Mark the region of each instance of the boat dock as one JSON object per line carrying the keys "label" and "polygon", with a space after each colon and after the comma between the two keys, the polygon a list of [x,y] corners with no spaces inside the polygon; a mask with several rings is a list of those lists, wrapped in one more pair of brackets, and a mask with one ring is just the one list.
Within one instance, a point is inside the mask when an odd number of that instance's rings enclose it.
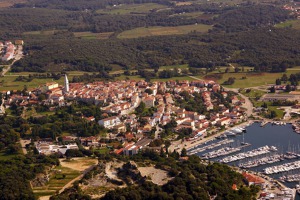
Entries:
{"label": "boat dock", "polygon": [[187,153],[190,155],[194,154],[205,151],[206,150],[212,149],[219,146],[227,144],[232,143],[235,141],[231,139],[229,140],[230,139],[225,139],[216,143],[213,143],[213,144],[198,148],[192,150]]}
{"label": "boat dock", "polygon": [[218,157],[228,155],[242,150],[242,149],[251,145],[250,143],[243,143],[238,147],[227,147],[210,152],[203,154],[201,157],[205,159],[209,159]]}
{"label": "boat dock", "polygon": [[270,164],[282,161],[285,159],[283,154],[276,154],[272,156],[267,156],[262,158],[253,160],[243,163],[242,163],[238,165],[240,168],[247,169],[254,167],[255,167],[263,165]]}
{"label": "boat dock", "polygon": [[279,177],[279,180],[283,182],[299,182],[300,180],[300,174],[295,174],[291,175],[288,175]]}
{"label": "boat dock", "polygon": [[242,150],[242,148],[241,147],[237,148],[229,147],[224,147],[226,148],[218,149],[218,150],[206,153],[201,156],[204,159],[209,159],[218,157],[226,155],[237,152]]}
{"label": "boat dock", "polygon": [[287,172],[293,170],[300,169],[300,161],[294,161],[296,162],[287,163],[280,165],[269,167],[268,167],[263,170],[265,174],[269,175],[270,174],[274,174],[282,172]]}
{"label": "boat dock", "polygon": [[224,163],[228,163],[240,160],[247,158],[253,157],[269,153],[272,151],[277,151],[277,148],[273,146],[269,147],[268,145],[261,147],[257,149],[252,150],[247,152],[241,153],[234,155],[226,157],[218,161]]}

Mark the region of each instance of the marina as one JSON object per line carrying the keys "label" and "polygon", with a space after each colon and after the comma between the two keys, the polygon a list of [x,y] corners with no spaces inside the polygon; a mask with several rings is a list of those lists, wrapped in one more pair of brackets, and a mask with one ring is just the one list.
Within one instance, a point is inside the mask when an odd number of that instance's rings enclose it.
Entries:
{"label": "marina", "polygon": [[227,139],[214,143],[213,144],[198,148],[194,149],[189,152],[189,155],[202,152],[206,150],[212,149],[218,147],[222,145],[233,143],[235,141],[232,139]]}
{"label": "marina", "polygon": [[288,163],[287,163],[280,165],[268,167],[263,170],[265,174],[269,175],[270,174],[274,174],[282,172],[286,172],[298,169],[300,169],[300,161],[294,161],[296,162]]}
{"label": "marina", "polygon": [[247,169],[263,165],[275,163],[282,161],[285,159],[283,154],[274,154],[276,155],[268,156],[258,159],[247,161],[249,162],[241,163],[237,166],[244,169]]}
{"label": "marina", "polygon": [[[264,122],[261,127],[261,123],[254,123],[238,129],[232,128],[223,133],[228,137],[219,137],[219,138],[197,146],[187,152],[190,154],[195,154],[199,156],[203,159],[207,159],[212,161],[225,163],[229,165],[240,167],[242,169],[264,174],[278,181],[280,181],[288,187],[295,188],[300,179],[300,135],[295,133],[295,128],[293,129],[292,124],[288,124],[279,122],[269,123]],[[242,148],[241,149],[242,144],[248,144]],[[197,152],[196,149],[201,150]],[[299,185],[299,192],[300,190],[300,183]]]}
{"label": "marina", "polygon": [[256,149],[246,152],[237,154],[235,155],[229,156],[219,160],[219,162],[226,163],[228,163],[240,160],[247,158],[249,158],[257,156],[264,154],[270,153],[272,151],[277,151],[277,148],[274,146],[269,147],[267,144],[266,146],[260,147]]}
{"label": "marina", "polygon": [[284,175],[280,177],[279,178],[280,181],[283,182],[299,182],[300,180],[300,174],[294,174],[292,175],[286,175],[286,176]]}

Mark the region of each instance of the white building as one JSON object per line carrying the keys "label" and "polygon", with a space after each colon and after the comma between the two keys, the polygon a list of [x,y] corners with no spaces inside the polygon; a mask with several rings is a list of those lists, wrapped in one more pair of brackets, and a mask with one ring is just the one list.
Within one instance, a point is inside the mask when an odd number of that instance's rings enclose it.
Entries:
{"label": "white building", "polygon": [[98,121],[98,124],[104,126],[106,128],[113,128],[113,127],[121,124],[121,119],[120,121],[119,117],[115,116],[107,118],[106,118]]}
{"label": "white building", "polygon": [[65,86],[64,90],[67,94],[69,91],[69,82],[66,74],[65,73],[64,82],[64,86]]}

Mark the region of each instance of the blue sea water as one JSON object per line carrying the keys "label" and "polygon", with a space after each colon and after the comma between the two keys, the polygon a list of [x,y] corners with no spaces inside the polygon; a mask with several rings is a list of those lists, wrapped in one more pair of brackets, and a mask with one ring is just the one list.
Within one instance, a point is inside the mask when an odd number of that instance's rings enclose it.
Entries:
{"label": "blue sea water", "polygon": [[[246,128],[246,133],[232,137],[228,137],[228,139],[233,139],[234,141],[233,143],[225,145],[209,150],[202,152],[196,154],[200,156],[210,151],[219,149],[225,146],[238,146],[243,141],[251,144],[250,146],[246,147],[241,151],[234,154],[251,150],[267,145],[270,146],[276,146],[278,150],[278,153],[285,153],[288,151],[296,152],[300,154],[300,134],[295,133],[292,128],[292,124],[282,125],[273,125],[269,123],[263,127],[260,126],[260,123],[254,123]],[[299,160],[300,158],[288,160],[272,164],[264,165],[256,167],[249,169],[252,171],[258,172],[262,172],[264,168],[274,165],[278,165],[282,164],[286,162],[293,162]],[[237,166],[241,162],[247,161],[246,159],[230,163],[228,164]],[[289,187],[294,188],[297,183],[284,183]],[[201,145],[197,147],[199,147],[211,144],[216,142],[219,140],[215,140]],[[283,174],[273,174],[275,175],[270,175],[271,177],[276,179]],[[288,174],[300,174],[300,170],[291,172]],[[225,156],[222,157],[214,158],[213,161],[217,161]],[[262,157],[267,155],[263,155]]]}

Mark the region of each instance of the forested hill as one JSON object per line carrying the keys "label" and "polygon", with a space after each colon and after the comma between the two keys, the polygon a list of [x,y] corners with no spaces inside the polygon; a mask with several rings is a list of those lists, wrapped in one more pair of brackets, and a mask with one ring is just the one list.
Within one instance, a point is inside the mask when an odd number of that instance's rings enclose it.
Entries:
{"label": "forested hill", "polygon": [[[159,154],[155,152],[147,150],[132,157],[123,165],[122,170],[119,170],[117,174],[125,180],[133,180],[125,187],[109,191],[105,196],[98,200],[118,200],[122,199],[133,200],[154,200],[161,199],[168,200],[181,199],[190,200],[195,199],[208,200],[214,197],[217,200],[251,200],[255,198],[259,190],[259,187],[254,185],[247,187],[244,183],[244,179],[242,175],[236,172],[226,165],[215,163],[208,164],[201,161],[199,157],[194,155],[189,157],[188,161],[179,161],[179,154],[174,152],[167,157],[164,153]],[[156,165],[156,168],[160,169],[167,170],[172,179],[165,184],[160,186],[148,181],[146,177],[132,173],[132,170],[137,168],[131,164],[132,161],[139,162],[150,162]],[[60,194],[52,196],[50,200],[66,200],[75,197],[78,199],[88,199],[87,195],[82,191],[78,184]],[[238,190],[232,189],[233,184],[237,184]],[[83,182],[89,179],[89,178],[81,180]]]}
{"label": "forested hill", "polygon": [[160,66],[187,63],[191,64],[196,67],[202,67],[222,65],[232,62],[247,66],[252,66],[263,71],[280,71],[279,66],[283,63],[292,66],[300,64],[300,32],[296,30],[284,29],[276,29],[263,28],[255,30],[229,34],[217,33],[210,35],[202,35],[194,34],[178,36],[170,36],[124,40],[117,40],[113,39],[99,42],[95,42],[95,40],[71,39],[64,39],[66,33],[52,37],[51,40],[46,39],[36,40],[26,45],[26,50],[29,55],[14,64],[13,71],[37,71],[42,72],[48,70],[54,66],[65,66],[60,70],[80,70],[89,71],[110,70],[113,63],[121,66],[125,69],[134,69],[151,68],[155,66]]}
{"label": "forested hill", "polygon": [[[0,16],[0,40],[10,40],[16,38],[21,38],[25,40],[25,52],[27,56],[13,65],[13,71],[33,71],[38,72],[71,70],[94,71],[104,70],[109,72],[115,65],[124,69],[137,69],[152,68],[158,66],[188,63],[197,67],[209,68],[213,66],[225,66],[232,61],[242,65],[253,66],[261,70],[281,71],[280,65],[285,62],[289,66],[299,65],[299,44],[299,31],[292,29],[273,29],[276,24],[296,17],[283,9],[282,5],[272,4],[261,4],[239,2],[239,5],[222,3],[201,3],[185,4],[179,5],[167,0],[144,1],[126,0],[85,1],[79,0],[72,1],[42,0],[32,0],[21,4],[17,4],[12,8],[1,9]],[[148,37],[132,39],[118,37],[126,30],[132,30],[131,36],[138,34],[140,30],[135,28],[141,28],[148,33]],[[183,30],[190,26],[190,31],[185,31],[185,35],[171,35],[181,29]],[[109,35],[102,40],[98,40],[102,33]],[[165,27],[166,29],[156,30],[152,27]],[[159,36],[165,33],[169,36]],[[91,36],[81,37],[86,34]],[[201,30],[201,26],[207,27]]]}

